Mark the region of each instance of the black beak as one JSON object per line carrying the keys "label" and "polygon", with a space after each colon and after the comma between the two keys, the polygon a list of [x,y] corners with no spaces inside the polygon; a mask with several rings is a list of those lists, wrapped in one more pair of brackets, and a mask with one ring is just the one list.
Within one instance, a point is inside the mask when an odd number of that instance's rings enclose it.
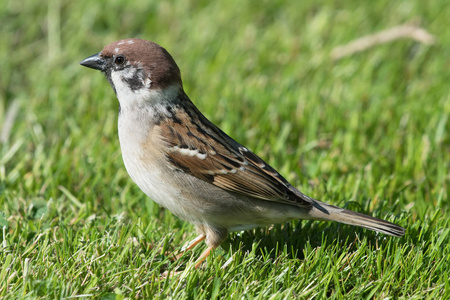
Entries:
{"label": "black beak", "polygon": [[100,57],[100,53],[97,53],[87,58],[80,62],[80,65],[94,69],[102,71],[106,71],[106,60]]}

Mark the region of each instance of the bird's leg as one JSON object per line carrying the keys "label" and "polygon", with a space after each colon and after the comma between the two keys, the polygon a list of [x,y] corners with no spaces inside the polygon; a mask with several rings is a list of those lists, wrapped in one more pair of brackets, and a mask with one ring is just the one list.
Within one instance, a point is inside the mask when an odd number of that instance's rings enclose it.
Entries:
{"label": "bird's leg", "polygon": [[201,234],[198,236],[187,245],[182,248],[181,251],[184,252],[191,249],[206,238],[206,236],[205,234]]}
{"label": "bird's leg", "polygon": [[[184,253],[185,252],[193,248],[199,243],[204,240],[205,240],[206,236],[205,234],[201,234],[194,239],[195,240],[190,241],[187,245],[183,246],[180,252],[180,253],[175,256],[175,260],[178,260]],[[199,268],[198,267],[204,259],[208,256],[209,252],[207,254],[206,252],[211,250],[212,247],[208,247],[208,249],[202,253],[200,257],[196,262],[195,268]],[[170,273],[166,271],[160,276],[163,278],[170,277],[181,274],[183,272],[181,271],[174,271]]]}
{"label": "bird's leg", "polygon": [[206,236],[205,234],[201,234],[198,236],[193,240],[186,245],[182,247],[182,248],[179,254],[176,255],[176,259],[179,259],[184,253],[185,252],[195,247],[195,246],[206,238]]}
{"label": "bird's leg", "polygon": [[210,254],[216,247],[212,246],[209,246],[200,256],[196,261],[195,263],[195,267],[196,269],[200,267],[200,266],[203,262]]}
{"label": "bird's leg", "polygon": [[206,234],[206,242],[208,246],[208,247],[200,256],[200,257],[196,260],[195,265],[196,270],[210,254],[215,249],[226,239],[228,235],[228,231],[224,228],[220,228],[206,227],[206,225],[203,229]]}
{"label": "bird's leg", "polygon": [[[228,232],[226,229],[224,229],[198,227],[197,230],[200,233],[198,237],[181,249],[182,253],[195,247],[197,244],[206,239],[206,244],[207,242],[208,247],[200,256],[195,262],[195,268],[198,269],[204,261],[211,253],[215,249],[227,238]],[[163,277],[178,275],[183,272],[179,271],[173,271],[169,273],[167,271],[162,274],[162,278]],[[178,257],[182,255],[180,254]]]}

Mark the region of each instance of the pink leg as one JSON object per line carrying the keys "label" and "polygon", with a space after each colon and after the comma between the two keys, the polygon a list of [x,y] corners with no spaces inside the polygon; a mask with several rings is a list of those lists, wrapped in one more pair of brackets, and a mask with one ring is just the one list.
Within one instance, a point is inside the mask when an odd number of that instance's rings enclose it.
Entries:
{"label": "pink leg", "polygon": [[183,251],[183,252],[191,249],[195,247],[195,246],[206,238],[206,235],[202,234],[198,236],[195,239],[190,242],[189,243],[187,246],[183,247],[181,251]]}
{"label": "pink leg", "polygon": [[195,267],[196,269],[200,267],[200,266],[203,262],[210,254],[216,247],[210,246],[200,255],[200,257],[196,260]]}
{"label": "pink leg", "polygon": [[205,239],[206,237],[206,235],[202,234],[198,236],[188,244],[181,249],[180,253],[176,255],[176,259],[179,259],[182,255],[185,252],[192,249],[193,248],[199,243]]}
{"label": "pink leg", "polygon": [[[206,236],[202,234],[203,235],[200,235],[190,242],[187,246],[182,248],[181,253],[176,256],[177,259],[186,251],[191,249],[206,238]],[[201,255],[197,260],[195,264],[195,268],[197,269],[215,247],[209,246]],[[170,273],[166,271],[160,276],[163,278],[170,277],[178,275],[182,273],[182,271],[174,271]]]}

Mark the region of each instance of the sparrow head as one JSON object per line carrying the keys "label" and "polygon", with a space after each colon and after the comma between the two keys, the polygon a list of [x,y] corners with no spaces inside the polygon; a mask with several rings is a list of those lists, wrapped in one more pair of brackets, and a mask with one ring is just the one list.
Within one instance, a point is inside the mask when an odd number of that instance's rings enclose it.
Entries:
{"label": "sparrow head", "polygon": [[80,62],[81,65],[102,71],[106,76],[119,99],[132,97],[145,94],[154,91],[160,91],[170,87],[171,88],[182,89],[182,82],[179,68],[170,54],[162,47],[157,44],[150,41],[139,39],[124,39],[112,43],[104,47],[102,51],[87,58]]}

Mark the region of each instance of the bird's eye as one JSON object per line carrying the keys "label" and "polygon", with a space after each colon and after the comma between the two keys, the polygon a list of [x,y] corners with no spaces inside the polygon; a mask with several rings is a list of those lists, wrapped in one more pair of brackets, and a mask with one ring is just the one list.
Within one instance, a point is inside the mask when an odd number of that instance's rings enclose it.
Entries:
{"label": "bird's eye", "polygon": [[114,60],[115,64],[120,65],[122,65],[125,61],[125,60],[124,56],[116,56]]}

